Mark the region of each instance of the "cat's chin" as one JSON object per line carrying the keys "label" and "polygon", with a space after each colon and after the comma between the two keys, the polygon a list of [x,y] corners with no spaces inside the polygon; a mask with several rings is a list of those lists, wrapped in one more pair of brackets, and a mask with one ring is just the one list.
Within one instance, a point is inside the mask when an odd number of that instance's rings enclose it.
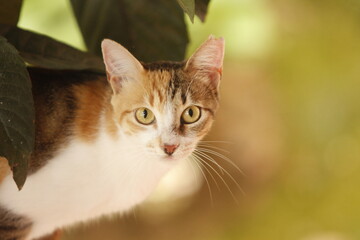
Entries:
{"label": "cat's chin", "polygon": [[164,161],[170,163],[176,163],[180,161],[185,158],[186,158],[187,155],[180,154],[177,154],[173,155],[163,155],[160,157],[161,161]]}
{"label": "cat's chin", "polygon": [[177,161],[178,161],[178,157],[165,155],[165,156],[162,157],[162,160],[167,161],[172,161],[170,162]]}

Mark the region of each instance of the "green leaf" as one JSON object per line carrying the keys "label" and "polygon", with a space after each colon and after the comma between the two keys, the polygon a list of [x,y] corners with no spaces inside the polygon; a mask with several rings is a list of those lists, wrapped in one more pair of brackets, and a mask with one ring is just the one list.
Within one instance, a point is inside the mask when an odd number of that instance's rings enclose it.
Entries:
{"label": "green leaf", "polygon": [[179,61],[184,59],[186,47],[188,42],[187,32],[183,12],[175,0],[109,0],[105,1],[91,0],[71,0],[74,12],[88,48],[92,52],[101,55],[100,43],[105,38],[110,38],[120,43],[125,47],[140,60],[147,62],[162,60],[168,60]]}
{"label": "green leaf", "polygon": [[182,9],[186,12],[189,17],[192,23],[194,23],[195,9],[195,0],[177,0]]}
{"label": "green leaf", "polygon": [[4,36],[20,53],[21,57],[28,63],[33,66],[50,69],[73,70],[89,70],[102,73],[104,72],[104,65],[102,59],[91,54],[83,52],[46,36],[28,31],[12,26],[0,24],[0,35]]}
{"label": "green leaf", "polygon": [[210,0],[195,0],[195,10],[196,14],[200,19],[203,23],[204,22],[206,17],[208,8],[208,3],[209,5]]}
{"label": "green leaf", "polygon": [[194,16],[195,14],[199,17],[202,22],[204,22],[207,14],[208,5],[210,1],[211,0],[177,0],[182,9],[187,13],[192,23],[194,23]]}
{"label": "green leaf", "polygon": [[19,189],[21,189],[25,182],[27,174],[28,160],[34,147],[34,110],[30,78],[25,64],[14,47],[7,42],[6,39],[0,36],[0,156],[7,159],[13,172],[13,177]]}
{"label": "green leaf", "polygon": [[16,25],[19,19],[20,12],[22,4],[22,0],[0,0],[0,23],[8,24],[12,25]]}

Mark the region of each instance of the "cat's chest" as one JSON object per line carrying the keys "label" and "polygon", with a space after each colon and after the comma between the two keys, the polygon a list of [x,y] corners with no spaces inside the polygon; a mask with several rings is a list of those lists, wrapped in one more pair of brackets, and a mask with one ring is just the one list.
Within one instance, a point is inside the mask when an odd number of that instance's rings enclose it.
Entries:
{"label": "cat's chest", "polygon": [[0,203],[17,210],[19,214],[27,215],[35,221],[50,221],[57,222],[61,226],[71,222],[85,220],[114,212],[126,211],[146,198],[167,170],[156,163],[156,159],[148,158],[143,152],[122,140],[115,141],[104,138],[99,140],[95,143],[85,143],[74,139],[70,144],[52,159],[39,171],[29,177],[22,191],[18,192],[10,178],[0,189],[0,195],[5,197],[0,197]]}

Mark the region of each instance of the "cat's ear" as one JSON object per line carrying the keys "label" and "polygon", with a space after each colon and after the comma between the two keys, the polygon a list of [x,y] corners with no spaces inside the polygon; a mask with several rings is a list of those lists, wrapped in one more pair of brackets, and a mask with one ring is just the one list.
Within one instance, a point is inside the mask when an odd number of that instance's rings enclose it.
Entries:
{"label": "cat's ear", "polygon": [[142,64],[126,49],[122,46],[116,42],[108,39],[104,39],[101,45],[104,63],[105,63],[107,76],[108,80],[110,83],[114,93],[118,93],[123,85],[124,81],[132,81],[141,78],[141,75],[144,70]]}
{"label": "cat's ear", "polygon": [[217,87],[219,86],[220,81],[222,74],[224,51],[225,42],[223,38],[216,38],[211,35],[209,37],[196,51],[188,60],[184,69],[192,74],[197,75],[201,78]]}

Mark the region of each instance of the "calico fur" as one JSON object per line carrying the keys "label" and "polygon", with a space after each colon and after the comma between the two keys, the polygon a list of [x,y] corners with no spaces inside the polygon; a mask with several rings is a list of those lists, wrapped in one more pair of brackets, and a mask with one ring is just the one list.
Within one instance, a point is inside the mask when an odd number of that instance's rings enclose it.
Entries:
{"label": "calico fur", "polygon": [[[26,240],[35,239],[51,233],[57,228],[119,212],[123,213],[145,200],[163,176],[180,161],[190,155],[199,140],[210,130],[218,104],[218,89],[221,76],[224,43],[222,39],[217,39],[210,37],[187,62],[162,62],[146,64],[138,62],[128,51],[116,43],[109,40],[103,41],[103,54],[108,76],[84,72],[49,70],[30,68],[29,72],[32,80],[36,119],[35,148],[29,163],[29,176],[23,189],[19,192],[9,173],[2,181],[0,176],[0,240]],[[152,110],[157,119],[150,125],[143,125],[134,120],[134,112],[142,106]],[[192,124],[185,124],[181,119],[182,113],[188,106],[197,105],[202,109],[200,120]],[[166,145],[180,146],[170,157],[163,149]]]}
{"label": "calico fur", "polygon": [[0,184],[1,184],[5,177],[9,174],[10,174],[10,168],[6,159],[1,157],[0,158]]}
{"label": "calico fur", "polygon": [[[58,150],[64,147],[69,142],[69,138],[74,135],[78,135],[85,139],[89,138],[93,134],[94,130],[92,130],[90,125],[85,124],[91,121],[94,121],[99,117],[100,110],[94,111],[94,104],[99,106],[98,95],[104,92],[95,90],[99,88],[89,89],[92,87],[100,87],[107,88],[107,81],[100,75],[84,72],[49,70],[33,68],[29,68],[28,70],[31,77],[36,119],[35,138],[35,149],[30,159],[29,170],[30,174],[34,173],[43,166],[56,154]],[[84,116],[83,108],[87,108],[91,114]],[[89,94],[95,94],[91,97],[94,101],[89,100]],[[89,131],[82,131],[88,126]],[[76,130],[80,131],[77,134]],[[95,113],[97,115],[94,119]]]}

